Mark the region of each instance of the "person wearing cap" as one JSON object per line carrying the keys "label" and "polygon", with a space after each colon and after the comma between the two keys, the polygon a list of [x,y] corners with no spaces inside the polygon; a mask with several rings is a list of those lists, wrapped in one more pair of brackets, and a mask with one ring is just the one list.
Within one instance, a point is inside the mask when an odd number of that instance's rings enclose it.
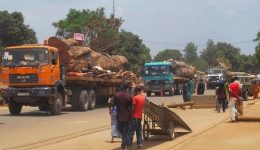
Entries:
{"label": "person wearing cap", "polygon": [[136,133],[137,139],[137,149],[142,149],[143,145],[142,138],[142,123],[141,125],[142,119],[143,107],[145,103],[145,95],[144,97],[141,93],[141,88],[140,86],[136,86],[135,89],[135,93],[137,94],[133,97],[132,106],[132,110],[130,123],[130,127],[128,135],[129,141],[128,145],[126,146],[130,149],[131,149],[133,140],[134,133]]}

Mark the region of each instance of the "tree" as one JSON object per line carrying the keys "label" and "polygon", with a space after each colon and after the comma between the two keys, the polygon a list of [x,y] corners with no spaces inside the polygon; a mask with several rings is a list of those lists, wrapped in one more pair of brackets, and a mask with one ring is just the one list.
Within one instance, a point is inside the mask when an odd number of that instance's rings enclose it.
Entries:
{"label": "tree", "polygon": [[162,51],[161,51],[154,57],[154,61],[164,61],[170,59],[178,60],[182,58],[182,54],[181,54],[180,50],[172,49],[166,49]]}
{"label": "tree", "polygon": [[253,40],[258,43],[257,44],[257,45],[255,49],[255,55],[258,62],[259,64],[260,62],[260,32],[258,32],[257,35],[256,39]]}
{"label": "tree", "polygon": [[188,43],[183,51],[184,53],[184,59],[186,63],[194,65],[197,59],[198,59],[197,52],[197,46],[195,46],[195,44],[191,42],[189,43]]}
{"label": "tree", "polygon": [[20,12],[16,12],[10,13],[7,11],[0,11],[0,48],[3,47],[19,45],[23,44],[27,44],[31,43],[32,44],[37,43],[36,33],[27,25],[24,24],[24,18],[23,16]]}
{"label": "tree", "polygon": [[201,54],[201,57],[207,62],[209,66],[213,66],[214,62],[216,59],[216,54],[217,52],[216,45],[215,45],[213,40],[211,39],[210,38],[207,42],[207,45],[206,50],[205,48]]}
{"label": "tree", "polygon": [[206,72],[207,70],[208,68],[209,70],[209,66],[208,63],[203,59],[205,58],[199,57],[195,63],[196,70]]}
{"label": "tree", "polygon": [[218,42],[216,46],[217,51],[216,58],[217,59],[224,58],[230,61],[230,68],[232,68],[232,70],[236,70],[237,71],[239,70],[241,61],[240,56],[240,49],[235,47],[230,44],[223,42]]}
{"label": "tree", "polygon": [[136,73],[140,73],[141,69],[141,65],[142,67],[146,61],[151,60],[150,50],[143,44],[142,45],[142,40],[136,35],[133,34],[133,33],[122,30],[120,34],[120,42],[117,46],[116,44],[115,50],[111,53],[120,54],[124,56],[128,59],[129,62],[126,68]]}
{"label": "tree", "polygon": [[104,8],[99,8],[94,11],[92,11],[88,9],[83,9],[82,11],[73,9],[70,9],[70,10],[65,19],[53,23],[54,27],[58,28],[57,29],[56,35],[60,36],[64,38],[72,38],[74,33],[78,33],[77,32],[81,33],[85,35],[85,44],[89,46],[93,49],[100,52],[105,52],[109,53],[113,50],[115,45],[116,45],[120,42],[119,35],[119,29],[123,21],[121,18],[115,18],[112,14],[109,18],[105,16]]}

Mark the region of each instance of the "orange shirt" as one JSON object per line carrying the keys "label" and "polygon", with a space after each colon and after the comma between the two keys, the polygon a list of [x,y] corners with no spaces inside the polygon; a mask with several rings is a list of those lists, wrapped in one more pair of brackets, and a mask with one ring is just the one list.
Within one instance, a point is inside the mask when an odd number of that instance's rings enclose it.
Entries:
{"label": "orange shirt", "polygon": [[133,101],[132,104],[135,105],[132,116],[132,118],[142,118],[143,108],[144,103],[145,101],[145,97],[142,95],[137,95],[133,97]]}

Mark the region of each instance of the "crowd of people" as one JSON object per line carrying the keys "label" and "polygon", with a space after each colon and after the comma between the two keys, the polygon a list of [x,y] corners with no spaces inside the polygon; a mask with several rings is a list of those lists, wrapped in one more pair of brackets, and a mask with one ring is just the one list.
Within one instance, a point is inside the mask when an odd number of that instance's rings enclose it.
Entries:
{"label": "crowd of people", "polygon": [[[229,106],[230,110],[231,122],[235,121],[237,116],[240,115],[237,109],[239,107],[243,100],[243,95],[242,86],[239,81],[237,76],[236,78],[236,76],[230,79],[220,80],[219,79],[217,86],[215,90],[216,110],[218,112],[225,112],[225,111]],[[203,95],[205,90],[205,82],[201,79],[196,83],[191,79],[190,78],[188,82],[183,85],[183,101],[186,102],[190,101],[191,99],[192,94],[196,92],[198,96],[199,95]],[[253,82],[253,87],[252,91],[253,95],[253,99],[257,99],[260,91],[259,85],[260,84],[256,81]]]}
{"label": "crowd of people", "polygon": [[114,96],[113,94],[111,98],[109,101],[109,112],[111,116],[111,129],[112,129],[111,133],[112,137],[111,142],[114,142],[114,138],[118,137],[122,139],[121,145],[121,149],[126,150],[128,150],[132,148],[133,138],[135,133],[136,133],[137,143],[137,149],[142,149],[143,147],[142,136],[142,123],[141,125],[142,120],[143,108],[145,101],[145,97],[141,92],[141,87],[139,86],[132,87],[130,90],[130,86],[126,83],[125,83],[120,86],[120,87],[118,91]]}
{"label": "crowd of people", "polygon": [[[127,150],[132,148],[133,138],[136,132],[137,145],[137,149],[143,149],[142,132],[142,119],[143,109],[145,102],[146,98],[141,92],[140,86],[135,86],[130,87],[129,84],[123,83],[119,88],[116,94],[111,96],[109,100],[109,113],[111,116],[111,135],[112,137],[111,142],[114,142],[114,138],[122,138],[121,147],[123,150]],[[242,88],[240,83],[237,77],[233,77],[232,79],[228,80],[221,80],[219,81],[215,91],[216,108],[217,112],[225,111],[229,106],[230,110],[231,122],[235,122],[237,116],[240,115],[238,111],[239,104],[243,99],[242,92]],[[183,92],[183,101],[186,102],[190,101],[193,94],[196,90],[197,95],[203,95],[205,90],[205,82],[201,79],[196,85],[192,78],[191,78],[182,86]],[[260,91],[258,83],[254,81],[253,90],[253,99],[258,98],[259,91]]]}

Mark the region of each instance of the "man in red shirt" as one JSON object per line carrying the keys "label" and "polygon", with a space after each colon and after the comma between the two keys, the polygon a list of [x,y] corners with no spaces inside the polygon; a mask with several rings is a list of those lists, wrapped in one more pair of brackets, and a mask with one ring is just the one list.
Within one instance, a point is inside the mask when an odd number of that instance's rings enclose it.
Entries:
{"label": "man in red shirt", "polygon": [[142,149],[142,125],[141,123],[142,119],[143,107],[145,102],[145,98],[142,94],[141,96],[141,90],[140,86],[136,86],[135,88],[135,92],[136,96],[133,97],[132,106],[132,111],[130,123],[130,127],[128,139],[129,140],[128,147],[131,149],[132,144],[133,140],[134,133],[136,132],[137,140],[137,147],[138,149]]}
{"label": "man in red shirt", "polygon": [[237,113],[238,115],[238,112],[236,108],[236,107],[238,100],[242,99],[241,98],[241,95],[240,84],[237,77],[234,77],[233,80],[234,81],[230,84],[229,89],[229,93],[230,99],[229,103],[231,116],[231,122],[234,122],[235,121],[235,117]]}

